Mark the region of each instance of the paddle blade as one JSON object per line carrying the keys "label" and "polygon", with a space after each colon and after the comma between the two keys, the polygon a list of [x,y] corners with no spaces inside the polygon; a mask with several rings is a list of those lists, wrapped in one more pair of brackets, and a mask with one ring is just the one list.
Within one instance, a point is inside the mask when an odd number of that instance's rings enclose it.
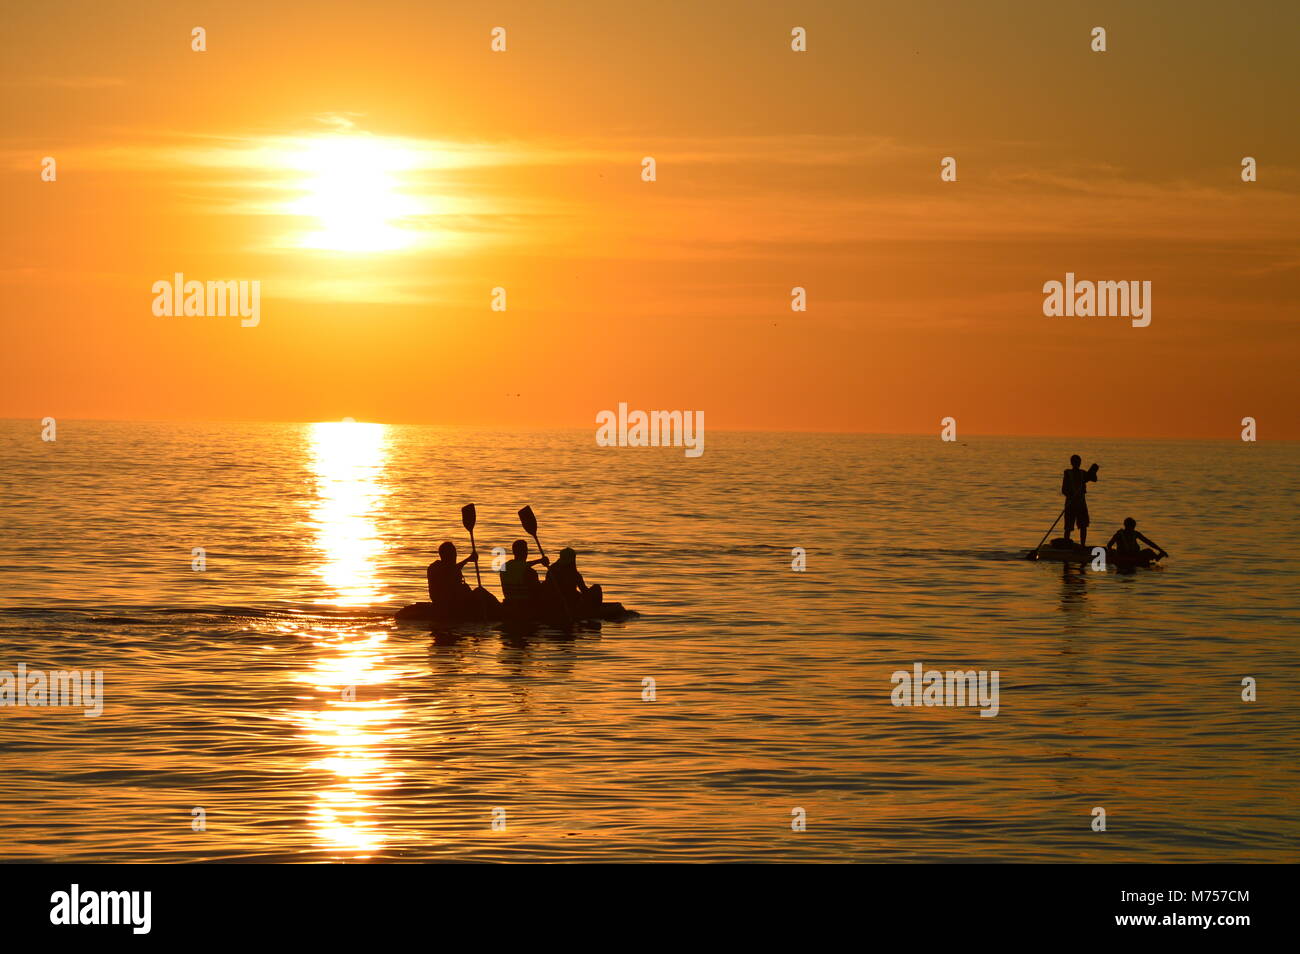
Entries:
{"label": "paddle blade", "polygon": [[526,506],[517,512],[521,523],[526,532],[531,536],[536,536],[537,526],[537,521],[535,516],[532,511],[530,506]]}
{"label": "paddle blade", "polygon": [[474,529],[476,522],[476,510],[474,504],[466,504],[462,509],[462,521],[465,528],[470,531]]}

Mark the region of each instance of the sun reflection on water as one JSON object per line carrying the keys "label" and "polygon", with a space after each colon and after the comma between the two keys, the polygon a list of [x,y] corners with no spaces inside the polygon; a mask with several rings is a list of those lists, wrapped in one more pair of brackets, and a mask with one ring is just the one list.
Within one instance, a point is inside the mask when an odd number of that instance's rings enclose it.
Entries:
{"label": "sun reflection on water", "polygon": [[307,764],[310,769],[331,776],[326,786],[314,793],[316,802],[311,811],[311,822],[322,845],[364,857],[382,848],[386,841],[375,811],[378,794],[396,784],[399,776],[389,763],[390,749],[400,731],[395,727],[403,714],[400,701],[393,694],[400,672],[385,667],[385,635],[343,633],[316,639],[320,653],[312,669],[298,678],[311,689],[311,698],[320,708],[296,714],[305,739],[320,747],[321,755]]}
{"label": "sun reflection on water", "polygon": [[317,495],[312,515],[317,546],[324,560],[317,570],[327,588],[320,600],[342,606],[371,605],[381,597],[376,561],[384,548],[373,520],[389,491],[384,479],[388,450],[387,436],[383,425],[351,422],[331,422],[310,424],[311,464],[316,480]]}
{"label": "sun reflection on water", "polygon": [[[380,850],[386,842],[376,811],[378,794],[396,784],[398,773],[390,766],[390,744],[395,741],[404,712],[397,690],[401,673],[386,665],[386,634],[357,630],[355,622],[334,630],[321,623],[308,634],[318,648],[310,670],[297,676],[309,691],[312,708],[294,714],[303,738],[320,747],[320,755],[307,766],[330,777],[324,788],[317,791],[310,817],[320,845],[360,859]],[[311,507],[316,546],[321,558],[318,571],[326,589],[316,601],[342,607],[371,605],[382,600],[376,561],[384,549],[374,519],[388,491],[384,479],[388,442],[382,424],[316,423],[310,426],[311,467],[318,493]]]}

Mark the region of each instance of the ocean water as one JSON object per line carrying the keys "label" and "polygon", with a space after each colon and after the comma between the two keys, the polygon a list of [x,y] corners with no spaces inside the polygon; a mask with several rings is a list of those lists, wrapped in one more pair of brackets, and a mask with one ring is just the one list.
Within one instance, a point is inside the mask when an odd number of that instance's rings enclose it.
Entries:
{"label": "ocean water", "polygon": [[[1296,862],[1300,552],[1295,528],[1300,446],[1293,443],[1086,441],[709,432],[702,458],[671,448],[599,449],[591,431],[525,432],[354,424],[154,424],[60,421],[57,442],[42,442],[37,421],[0,421],[0,671],[102,671],[102,714],[69,707],[0,706],[0,860],[90,861],[633,860]],[[468,551],[459,508],[476,502],[483,566],[521,534],[515,512],[530,503],[548,554],[573,545],[588,579],[643,616],[568,633],[395,625],[392,612],[425,596],[424,567],[443,538]],[[1098,543],[1129,514],[1172,555],[1164,567],[1125,575],[1020,560],[1060,510],[1059,475],[1072,451],[1103,465],[1089,496]],[[998,671],[999,707],[991,719],[972,707],[894,707],[892,672],[923,668]],[[1242,701],[1244,678],[1256,679],[1257,701]],[[806,551],[806,571],[791,569],[794,547]],[[1093,831],[1094,808],[1105,809],[1106,831]]]}

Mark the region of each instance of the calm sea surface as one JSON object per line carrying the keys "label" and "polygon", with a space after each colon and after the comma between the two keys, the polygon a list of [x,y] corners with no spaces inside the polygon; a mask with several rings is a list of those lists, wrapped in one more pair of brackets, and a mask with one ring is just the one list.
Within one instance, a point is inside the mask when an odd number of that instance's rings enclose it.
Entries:
{"label": "calm sea surface", "polygon": [[[589,860],[1136,861],[1297,861],[1300,703],[1296,656],[1300,617],[1299,444],[1085,441],[708,433],[704,457],[688,460],[679,449],[599,449],[590,432],[512,432],[370,425],[146,424],[60,421],[57,442],[42,442],[38,421],[0,421],[0,670],[102,670],[104,703],[97,719],[71,708],[0,707],[0,859],[68,861]],[[573,545],[586,576],[643,617],[574,633],[511,638],[486,627],[436,631],[391,622],[397,607],[425,598],[424,567],[443,538],[469,551],[458,510],[475,501],[483,562],[521,535],[515,511],[531,503],[548,553]],[[1126,576],[1016,560],[1060,511],[1059,474],[1074,450],[1103,465],[1089,498],[1098,543],[1128,515],[1172,554],[1167,566]],[[892,672],[924,668],[1000,671],[1000,711],[891,706]],[[1242,702],[1242,678],[1258,680],[1258,701]],[[793,547],[806,549],[807,571],[791,570]],[[1093,808],[1105,808],[1107,831],[1092,831]],[[194,547],[206,551],[206,571],[192,569]],[[794,810],[806,813],[806,831],[791,831]]]}

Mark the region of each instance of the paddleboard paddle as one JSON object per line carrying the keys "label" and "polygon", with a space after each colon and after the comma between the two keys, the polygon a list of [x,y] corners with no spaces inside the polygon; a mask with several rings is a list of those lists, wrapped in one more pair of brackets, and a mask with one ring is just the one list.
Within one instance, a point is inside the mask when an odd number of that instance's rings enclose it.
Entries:
{"label": "paddleboard paddle", "polygon": [[[471,548],[472,552],[476,552],[476,545],[474,539],[474,529],[476,522],[476,509],[473,503],[465,505],[462,509],[462,521],[464,526],[469,532],[471,540]],[[479,589],[482,589],[481,579],[478,561],[476,559],[475,564],[476,579]]]}
{"label": "paddleboard paddle", "polygon": [[526,506],[517,512],[524,530],[534,539],[543,558],[547,557],[537,537],[537,520],[530,506]]}
{"label": "paddleboard paddle", "polygon": [[[1027,559],[1037,559],[1037,553],[1061,519],[1064,515],[1066,507],[1061,512],[1035,548],[1025,555]],[[1089,468],[1087,472],[1092,474],[1095,481],[1096,473],[1099,468],[1099,463],[1094,462]]]}
{"label": "paddleboard paddle", "polygon": [[1036,559],[1038,551],[1064,515],[1065,508],[1061,512],[1035,548],[1026,555],[1026,559]]}

